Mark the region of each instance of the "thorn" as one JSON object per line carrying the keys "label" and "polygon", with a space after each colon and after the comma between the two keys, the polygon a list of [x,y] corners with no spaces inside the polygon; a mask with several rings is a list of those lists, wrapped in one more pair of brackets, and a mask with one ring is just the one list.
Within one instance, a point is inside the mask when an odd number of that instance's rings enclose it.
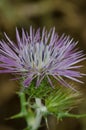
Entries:
{"label": "thorn", "polygon": [[22,112],[20,113],[10,117],[6,118],[6,120],[17,119],[15,118],[20,118],[24,116],[24,114]]}
{"label": "thorn", "polygon": [[45,122],[48,130],[49,130],[49,127],[47,117],[45,117]]}

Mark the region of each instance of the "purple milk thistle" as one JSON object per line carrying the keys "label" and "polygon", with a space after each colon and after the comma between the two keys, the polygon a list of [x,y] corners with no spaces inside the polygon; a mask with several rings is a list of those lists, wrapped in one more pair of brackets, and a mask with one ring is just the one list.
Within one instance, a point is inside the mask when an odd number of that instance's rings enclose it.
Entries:
{"label": "purple milk thistle", "polygon": [[39,28],[36,32],[31,26],[30,28],[30,32],[24,31],[22,28],[22,34],[21,38],[17,29],[16,30],[16,36],[17,44],[16,44],[8,38],[8,37],[5,32],[6,42],[5,40],[1,40],[0,43],[0,67],[3,69],[0,69],[0,73],[12,73],[13,75],[17,75],[21,78],[23,78],[23,82],[24,86],[30,86],[30,84],[35,78],[36,80],[36,86],[40,86],[41,81],[46,77],[48,80],[51,86],[53,87],[52,81],[51,78],[52,77],[54,78],[63,85],[67,87],[72,87],[65,81],[64,77],[81,83],[83,82],[78,79],[78,78],[82,77],[84,74],[78,71],[81,66],[82,65],[77,65],[77,64],[85,59],[83,52],[76,49],[75,47],[77,44],[77,42],[76,42],[68,36],[62,35],[60,38],[58,35],[55,31],[55,28],[52,28],[48,33],[47,31],[44,27],[41,33]]}

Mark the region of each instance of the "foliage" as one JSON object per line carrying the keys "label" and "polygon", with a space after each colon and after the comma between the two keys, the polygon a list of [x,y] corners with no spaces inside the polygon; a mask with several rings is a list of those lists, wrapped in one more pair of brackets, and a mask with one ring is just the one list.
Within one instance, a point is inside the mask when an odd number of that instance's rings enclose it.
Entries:
{"label": "foliage", "polygon": [[53,90],[51,94],[46,98],[45,103],[46,106],[48,110],[51,114],[53,114],[59,118],[59,117],[63,118],[61,117],[66,117],[67,115],[66,116],[67,112],[68,112],[72,109],[77,106],[78,102],[79,104],[81,100],[81,94],[79,92],[75,92],[67,88],[59,88],[61,89],[55,88],[57,89]]}
{"label": "foliage", "polygon": [[41,83],[39,87],[36,88],[35,86],[35,82],[33,80],[29,87],[24,89],[24,91],[29,97],[30,98],[34,98],[39,97],[37,98],[45,99],[47,96],[48,98],[48,96],[53,90],[54,89],[50,86],[49,85],[49,84],[45,78]]}
{"label": "foliage", "polygon": [[[34,87],[35,83],[36,82],[32,82],[31,86],[28,86],[30,87],[24,90],[24,91],[27,95],[29,103],[33,100],[30,99],[38,98],[42,99],[43,104],[44,104],[47,109],[48,113],[47,114],[55,115],[56,117],[61,118],[69,116],[71,117],[71,115],[69,113],[70,110],[76,107],[77,107],[78,104],[82,101],[81,94],[80,92],[76,91],[74,91],[68,88],[64,88],[60,86],[61,87],[55,87],[54,89],[50,87],[46,80],[46,78],[44,82],[42,80],[42,82],[38,88]],[[33,106],[35,106],[34,104]]]}

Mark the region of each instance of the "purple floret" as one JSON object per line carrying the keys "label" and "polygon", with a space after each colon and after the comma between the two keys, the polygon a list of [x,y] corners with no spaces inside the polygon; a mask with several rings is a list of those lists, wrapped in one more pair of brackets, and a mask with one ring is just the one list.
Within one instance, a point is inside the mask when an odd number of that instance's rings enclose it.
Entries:
{"label": "purple floret", "polygon": [[55,28],[52,28],[48,33],[47,31],[44,27],[41,33],[39,28],[35,33],[35,31],[31,26],[30,29],[30,33],[27,32],[22,29],[22,34],[21,38],[17,29],[16,30],[16,36],[17,44],[16,44],[8,38],[8,37],[5,33],[5,36],[7,40],[6,43],[4,40],[0,41],[0,67],[2,68],[0,71],[0,73],[12,73],[13,75],[17,75],[21,78],[23,78],[23,82],[24,86],[29,86],[32,80],[37,79],[36,84],[36,86],[39,86],[42,80],[46,77],[48,80],[51,86],[53,87],[53,86],[51,78],[52,77],[59,81],[58,82],[67,87],[71,87],[64,79],[64,77],[75,81],[78,82],[83,83],[77,78],[81,78],[84,74],[79,72],[79,68],[83,66],[79,65],[76,64],[86,59],[84,56],[83,51],[80,51],[76,48],[77,42],[76,42],[68,36],[62,35],[60,38],[58,35],[55,31]]}

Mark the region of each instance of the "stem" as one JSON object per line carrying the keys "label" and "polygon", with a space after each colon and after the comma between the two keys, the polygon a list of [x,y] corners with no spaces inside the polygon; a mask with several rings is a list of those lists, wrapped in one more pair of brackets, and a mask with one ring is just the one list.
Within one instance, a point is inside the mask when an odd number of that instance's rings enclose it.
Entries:
{"label": "stem", "polygon": [[20,92],[19,94],[20,98],[21,108],[20,116],[21,114],[23,118],[24,117],[27,123],[27,128],[24,130],[37,130],[39,128],[42,118],[42,117],[44,114],[45,112],[46,114],[47,110],[46,108],[42,103],[40,98],[35,98],[35,103],[37,107],[33,108],[36,110],[34,111],[32,111],[30,107],[30,105],[28,109],[27,110],[26,103],[27,105],[25,94],[24,92]]}
{"label": "stem", "polygon": [[79,115],[67,113],[67,117],[71,117],[78,118],[86,117],[86,114],[83,114]]}
{"label": "stem", "polygon": [[19,94],[20,98],[21,108],[21,112],[25,119],[27,123],[28,129],[30,126],[29,127],[28,117],[28,113],[26,107],[26,100],[25,93],[21,92]]}
{"label": "stem", "polygon": [[36,113],[35,121],[32,127],[32,130],[37,130],[39,128],[41,121],[43,114],[42,116],[41,107],[43,106],[41,102],[41,99],[40,98],[36,98],[35,100],[37,107],[35,111]]}

